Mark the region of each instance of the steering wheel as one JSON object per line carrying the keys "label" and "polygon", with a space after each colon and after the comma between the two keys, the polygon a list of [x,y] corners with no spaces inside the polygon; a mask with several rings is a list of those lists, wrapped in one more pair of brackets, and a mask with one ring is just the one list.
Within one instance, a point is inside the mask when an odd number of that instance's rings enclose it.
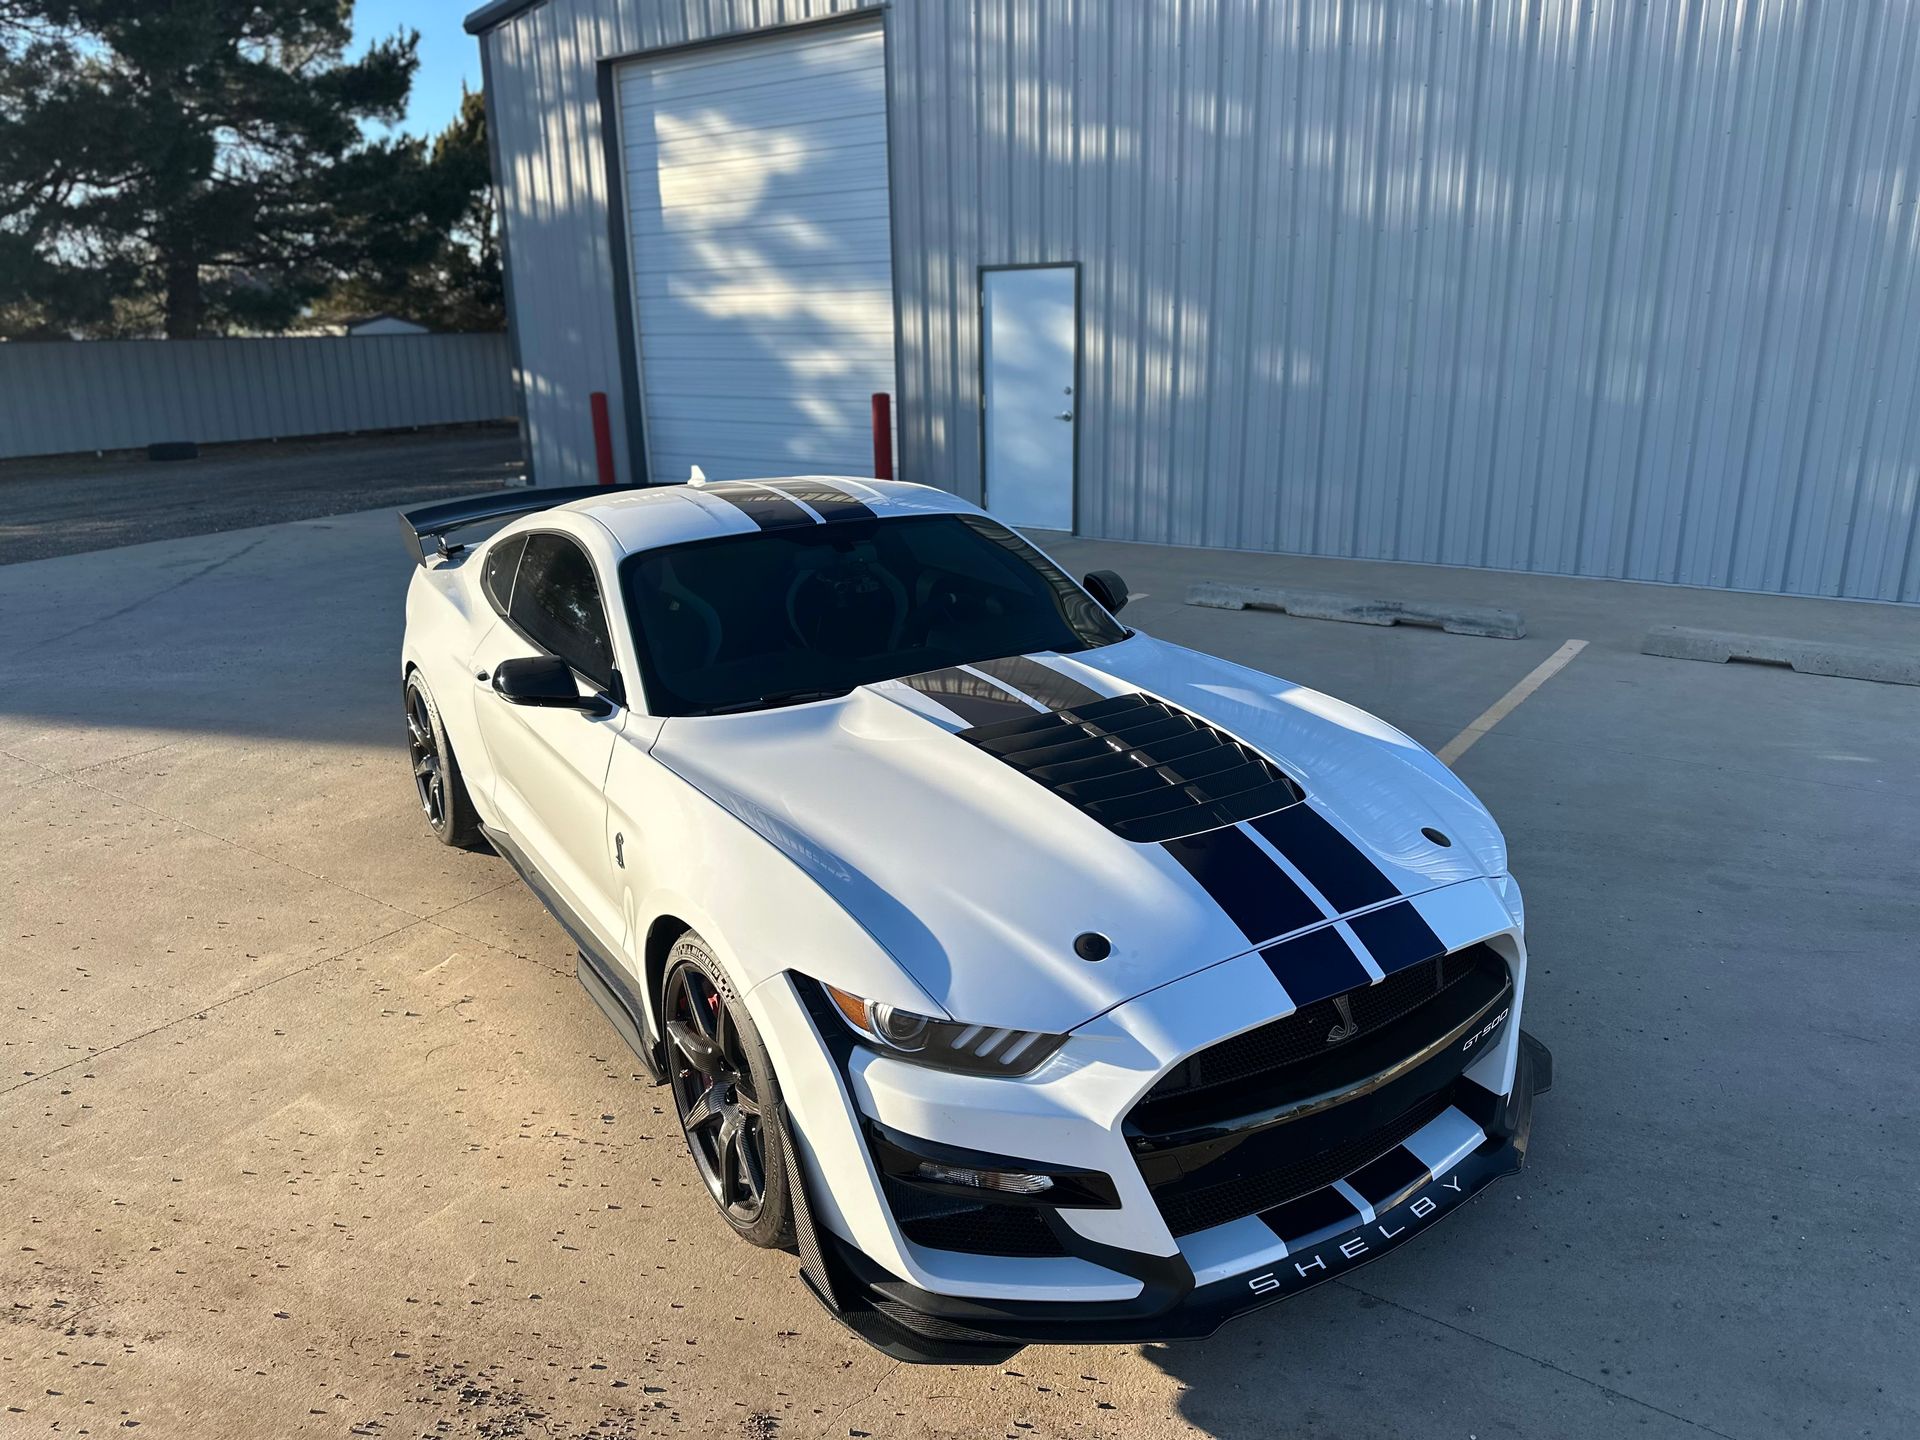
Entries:
{"label": "steering wheel", "polygon": [[860,556],[838,555],[820,567],[797,574],[788,589],[785,608],[792,632],[804,647],[826,654],[850,656],[886,653],[899,649],[911,607],[903,584],[886,568]]}

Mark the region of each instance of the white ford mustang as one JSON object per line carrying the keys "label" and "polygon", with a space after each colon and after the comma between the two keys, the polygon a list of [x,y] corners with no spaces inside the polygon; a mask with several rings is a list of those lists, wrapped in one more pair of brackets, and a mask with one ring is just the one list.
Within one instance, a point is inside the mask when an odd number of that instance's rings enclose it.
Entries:
{"label": "white ford mustang", "polygon": [[[998,1362],[1029,1342],[1185,1339],[1381,1255],[1524,1161],[1532,1096],[1550,1082],[1550,1057],[1518,1024],[1525,981],[1522,907],[1498,827],[1462,783],[1405,734],[1331,697],[1126,629],[1125,585],[1109,571],[1077,584],[1023,539],[955,496],[917,485],[795,477],[619,490],[522,490],[426,507],[401,516],[418,567],[408,594],[402,674],[418,797],[434,833],[448,844],[488,843],[514,865],[578,945],[580,980],[652,1075],[670,1086],[695,1165],[728,1225],[758,1246],[798,1245],[803,1278],[838,1318],[888,1353],[917,1360]],[[513,521],[470,547],[447,536],[507,516]]]}

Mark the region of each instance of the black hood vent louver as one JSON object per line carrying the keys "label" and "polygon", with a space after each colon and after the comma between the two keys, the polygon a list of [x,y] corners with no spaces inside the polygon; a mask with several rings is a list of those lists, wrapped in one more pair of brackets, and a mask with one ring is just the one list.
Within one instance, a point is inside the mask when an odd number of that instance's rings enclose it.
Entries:
{"label": "black hood vent louver", "polygon": [[1137,692],[965,730],[959,736],[1033,779],[1119,836],[1135,843],[1154,843],[1229,826],[1295,804],[1304,797],[1300,789],[1266,757],[1183,709]]}

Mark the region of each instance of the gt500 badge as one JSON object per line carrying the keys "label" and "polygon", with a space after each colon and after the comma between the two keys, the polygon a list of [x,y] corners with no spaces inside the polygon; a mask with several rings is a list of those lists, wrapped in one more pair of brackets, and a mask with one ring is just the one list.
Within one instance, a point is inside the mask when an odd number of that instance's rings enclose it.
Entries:
{"label": "gt500 badge", "polygon": [[[1286,1257],[1294,1273],[1289,1275],[1285,1269],[1263,1272],[1248,1279],[1249,1288],[1258,1295],[1328,1277],[1332,1272],[1355,1263],[1399,1240],[1441,1211],[1441,1201],[1430,1189],[1388,1217],[1382,1217],[1349,1234],[1345,1239]],[[1457,1174],[1450,1174],[1438,1183],[1437,1189],[1459,1195],[1463,1193]]]}
{"label": "gt500 badge", "polygon": [[1478,1031],[1465,1039],[1461,1046],[1463,1052],[1471,1050],[1477,1043],[1484,1039],[1501,1025],[1510,1013],[1510,1007],[1503,1010]]}

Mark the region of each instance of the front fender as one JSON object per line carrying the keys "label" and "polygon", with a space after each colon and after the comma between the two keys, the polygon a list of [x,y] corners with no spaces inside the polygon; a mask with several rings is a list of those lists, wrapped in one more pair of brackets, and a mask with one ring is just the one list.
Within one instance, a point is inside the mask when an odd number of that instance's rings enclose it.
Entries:
{"label": "front fender", "polygon": [[940,1018],[945,1015],[865,929],[786,854],[747,823],[656,762],[648,753],[657,727],[629,726],[616,745],[607,783],[609,843],[616,834],[626,863],[620,870],[626,958],[649,1009],[648,1024],[658,1037],[657,976],[648,973],[647,938],[662,918],[682,922],[704,938],[741,996],[790,969],[808,974],[867,997]]}

